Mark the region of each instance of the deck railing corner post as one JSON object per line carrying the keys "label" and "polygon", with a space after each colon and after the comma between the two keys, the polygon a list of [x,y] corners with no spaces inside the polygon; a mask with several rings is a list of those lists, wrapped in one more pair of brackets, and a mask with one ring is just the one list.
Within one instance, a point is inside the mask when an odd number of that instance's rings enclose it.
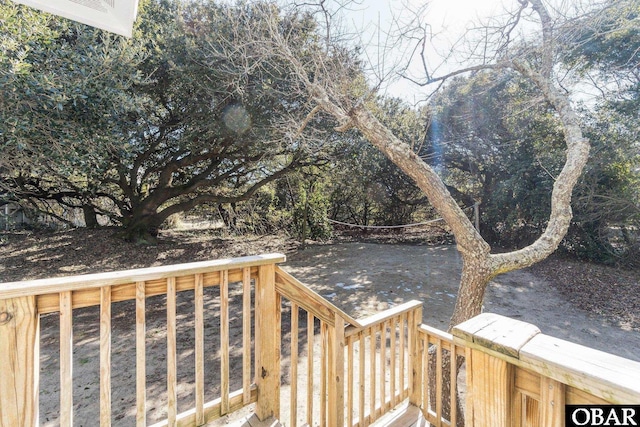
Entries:
{"label": "deck railing corner post", "polygon": [[467,381],[468,395],[473,397],[468,401],[465,421],[467,426],[479,426],[510,427],[514,424],[515,392],[515,377],[516,367],[514,363],[519,357],[520,349],[536,335],[541,332],[537,327],[528,323],[489,313],[484,313],[452,328],[452,334],[455,342],[467,348]]}
{"label": "deck railing corner post", "polygon": [[279,418],[280,406],[280,357],[281,308],[275,286],[275,264],[259,265],[255,291],[255,382],[257,386],[257,392],[256,415],[261,421],[271,417]]}
{"label": "deck railing corner post", "polygon": [[39,378],[38,374],[39,342],[39,315],[36,308],[36,300],[34,296],[25,296],[0,300],[0,409],[0,427],[23,426],[29,427],[37,425],[38,417],[38,389]]}

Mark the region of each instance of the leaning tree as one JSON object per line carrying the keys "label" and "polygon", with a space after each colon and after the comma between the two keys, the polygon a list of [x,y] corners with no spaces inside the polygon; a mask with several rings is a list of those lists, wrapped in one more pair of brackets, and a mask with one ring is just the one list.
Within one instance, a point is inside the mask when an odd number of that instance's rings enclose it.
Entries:
{"label": "leaning tree", "polygon": [[[572,218],[571,199],[573,190],[587,162],[590,149],[589,141],[583,136],[580,119],[573,107],[568,94],[559,84],[558,75],[557,53],[563,46],[557,42],[558,25],[566,18],[552,16],[542,0],[518,0],[517,9],[503,25],[490,24],[483,28],[483,36],[472,45],[471,55],[481,52],[479,62],[442,76],[434,76],[429,71],[427,58],[423,57],[425,76],[419,84],[426,85],[442,83],[453,77],[467,73],[482,73],[489,70],[512,70],[531,82],[544,100],[553,110],[561,126],[566,148],[564,165],[555,179],[550,197],[551,209],[545,229],[534,242],[520,249],[504,253],[492,253],[490,246],[476,229],[449,191],[437,169],[431,166],[377,118],[370,104],[374,101],[372,93],[357,93],[351,84],[361,65],[350,55],[334,29],[327,27],[324,36],[325,46],[314,54],[300,55],[294,36],[276,31],[278,19],[272,20],[273,29],[270,40],[257,43],[265,55],[287,59],[297,71],[300,88],[305,91],[314,106],[312,111],[319,111],[335,119],[337,132],[357,129],[374,146],[413,179],[451,229],[463,262],[459,288],[455,306],[450,322],[450,328],[481,313],[486,287],[497,275],[529,266],[546,258],[557,249],[567,232]],[[526,37],[518,38],[518,29],[525,17],[530,18],[540,29],[535,35],[529,31]],[[315,4],[327,23],[329,15],[325,0]],[[420,27],[423,32],[418,46],[425,46],[430,36]],[[405,28],[401,34],[411,34]]]}
{"label": "leaning tree", "polygon": [[[541,0],[522,0],[517,10],[505,24],[489,38],[485,40],[485,51],[492,49],[494,56],[483,56],[483,62],[439,77],[427,74],[423,84],[437,83],[464,73],[501,69],[511,69],[530,80],[553,109],[562,127],[566,148],[566,156],[563,168],[555,179],[551,196],[551,210],[545,230],[533,243],[523,248],[507,253],[491,253],[491,247],[482,237],[452,196],[437,171],[413,151],[407,142],[400,139],[372,113],[370,93],[350,93],[350,81],[358,65],[356,61],[349,62],[343,44],[330,44],[307,59],[298,53],[295,38],[277,31],[275,21],[269,45],[260,44],[266,55],[287,59],[297,71],[300,84],[316,107],[337,121],[336,130],[345,131],[354,128],[361,132],[367,139],[412,178],[451,228],[463,261],[459,291],[450,325],[456,325],[480,313],[486,288],[490,280],[500,274],[529,266],[545,258],[555,251],[566,233],[572,217],[571,202],[572,191],[587,161],[589,153],[589,143],[582,133],[580,119],[574,110],[568,95],[558,84],[556,78],[556,57],[559,47],[555,31],[558,22],[549,12]],[[539,38],[529,37],[527,43],[518,43],[514,35],[523,15],[531,12],[540,28]]]}

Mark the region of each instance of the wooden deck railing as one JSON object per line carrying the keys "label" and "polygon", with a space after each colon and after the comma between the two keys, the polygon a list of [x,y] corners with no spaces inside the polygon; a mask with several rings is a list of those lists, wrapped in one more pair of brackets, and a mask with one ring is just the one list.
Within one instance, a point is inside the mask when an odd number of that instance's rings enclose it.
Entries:
{"label": "wooden deck railing", "polygon": [[459,418],[458,411],[459,407],[464,405],[463,397],[459,391],[458,383],[464,383],[458,379],[459,369],[463,364],[465,352],[465,348],[454,343],[453,336],[447,333],[423,324],[418,329],[420,350],[422,357],[422,369],[419,380],[421,386],[419,403],[426,420],[435,427],[450,426],[456,426]]}
{"label": "wooden deck railing", "polygon": [[466,383],[467,390],[465,418],[467,427],[495,426],[560,427],[565,423],[565,405],[613,404],[636,405],[640,402],[640,363],[542,334],[538,328],[531,324],[490,313],[485,313],[459,325],[453,329],[454,343],[466,348]]}
{"label": "wooden deck railing", "polygon": [[346,331],[347,361],[347,381],[346,385],[347,405],[346,426],[368,426],[395,407],[404,400],[413,396],[420,388],[413,373],[421,371],[416,362],[420,360],[417,354],[417,326],[422,318],[422,302],[412,301],[361,320],[359,325],[350,326]]}
{"label": "wooden deck railing", "polygon": [[[58,419],[60,426],[72,426],[74,417],[73,386],[74,312],[83,307],[99,306],[99,355],[100,361],[99,414],[84,422],[93,423],[99,416],[100,426],[109,426],[112,420],[111,379],[114,373],[111,361],[112,325],[112,308],[116,302],[135,301],[135,308],[130,322],[135,325],[135,423],[139,426],[147,426],[147,366],[146,301],[153,296],[163,296],[166,312],[166,419],[153,425],[199,425],[255,402],[265,413],[271,409],[271,394],[260,396],[257,391],[261,384],[266,391],[280,375],[257,375],[254,384],[252,373],[252,312],[251,287],[255,283],[256,350],[255,355],[256,371],[277,358],[278,348],[273,341],[276,335],[271,327],[276,309],[274,295],[274,263],[285,261],[283,254],[268,255],[60,278],[0,284],[0,426],[36,426],[38,414],[38,392],[40,315],[47,313],[59,313],[59,371],[60,381]],[[194,406],[178,413],[177,297],[186,291],[191,291],[194,319],[193,378],[195,386]],[[242,349],[242,372],[234,372],[234,376],[241,375],[241,389],[230,390],[229,284],[234,284],[242,295],[242,341],[234,344]],[[219,344],[218,348],[205,348],[204,327],[208,313],[205,309],[205,288],[218,287],[219,309]],[[205,402],[205,389],[213,386],[205,383],[205,354],[219,353],[218,398]]]}
{"label": "wooden deck railing", "polygon": [[[564,403],[636,403],[640,401],[640,364],[543,335],[535,326],[487,313],[455,327],[452,335],[421,324],[422,304],[415,300],[362,320],[353,318],[276,266],[285,256],[273,254],[260,256],[61,278],[0,284],[0,426],[35,426],[38,421],[40,360],[59,373],[59,401],[55,410],[42,415],[63,427],[72,426],[76,413],[88,406],[92,410],[82,418],[87,424],[107,426],[128,411],[131,424],[160,426],[201,425],[254,403],[256,415],[261,419],[273,416],[294,425],[308,425],[360,427],[370,425],[404,400],[421,408],[426,420],[433,426],[460,426],[464,418],[465,426],[562,426]],[[98,402],[74,402],[75,382],[87,379],[74,376],[83,343],[74,341],[74,333],[88,321],[79,314],[88,307],[95,307],[97,327],[91,331],[100,359]],[[131,388],[135,390],[131,403],[112,400],[112,380],[129,367],[113,364],[112,356],[122,350],[136,355]],[[157,368],[157,360],[148,360],[150,335],[161,336],[167,367],[160,370],[166,380],[159,393],[156,380],[151,388],[147,369]],[[117,352],[111,347],[120,337],[121,323],[131,326],[135,336],[131,350],[121,345]],[[48,349],[54,337],[58,348],[56,364],[40,356],[40,349]],[[187,370],[193,390],[178,393]],[[41,345],[41,318],[47,325],[47,345]],[[50,335],[51,313],[57,314],[57,332]],[[158,407],[154,412],[146,405],[151,401]],[[459,375],[464,361],[467,375]],[[234,323],[237,334],[229,329]]]}
{"label": "wooden deck railing", "polygon": [[[414,388],[412,371],[420,368],[412,366],[417,348],[417,327],[422,317],[422,304],[416,300],[364,319],[355,319],[314,292],[289,274],[277,266],[276,271],[276,288],[282,299],[290,301],[291,312],[290,317],[290,370],[286,373],[290,380],[290,392],[285,402],[286,409],[290,411],[288,420],[291,426],[303,425],[342,426],[367,426],[408,397]],[[300,335],[306,338],[306,370],[300,375],[299,371]],[[306,390],[298,390],[298,380],[300,376],[307,378]],[[319,328],[320,341],[317,347],[314,341],[316,323]],[[307,327],[300,329],[298,321],[301,313]],[[298,413],[299,405],[304,413]]]}

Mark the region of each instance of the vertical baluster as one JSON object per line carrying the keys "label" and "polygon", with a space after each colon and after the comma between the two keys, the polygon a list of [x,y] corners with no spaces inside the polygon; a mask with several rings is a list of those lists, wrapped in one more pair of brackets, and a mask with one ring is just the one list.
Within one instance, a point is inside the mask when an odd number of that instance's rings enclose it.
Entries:
{"label": "vertical baluster", "polygon": [[402,399],[407,398],[406,382],[406,378],[409,376],[405,369],[405,362],[407,355],[406,341],[405,334],[406,313],[402,313],[400,320],[399,330],[400,338],[400,342],[399,347],[401,352],[400,359],[400,364],[399,368],[400,372],[400,388]]}
{"label": "vertical baluster", "polygon": [[194,296],[195,324],[195,398],[196,424],[201,425],[205,423],[204,410],[204,291],[203,274],[200,273],[195,275],[194,279],[195,283]]}
{"label": "vertical baluster", "polygon": [[422,402],[423,408],[425,412],[429,411],[429,403],[430,405],[429,396],[433,392],[430,387],[429,376],[429,335],[425,333],[421,335],[421,345],[423,362],[422,371],[423,369],[422,376],[423,387],[422,392]]}
{"label": "vertical baluster", "polygon": [[376,418],[376,379],[377,375],[376,368],[376,334],[375,327],[369,328],[370,334],[369,374],[370,384],[369,408],[370,416],[370,420],[371,424]]}
{"label": "vertical baluster", "polygon": [[291,380],[291,385],[290,426],[295,427],[297,424],[297,416],[298,392],[297,388],[298,382],[298,359],[299,339],[298,341],[299,327],[298,316],[299,314],[298,305],[292,302],[291,307],[291,341],[290,356],[291,364],[290,368]]}
{"label": "vertical baluster", "polygon": [[360,427],[366,426],[365,417],[365,392],[366,388],[365,383],[365,335],[363,330],[358,333],[359,341],[359,372],[358,376],[359,384],[359,423]]}
{"label": "vertical baluster", "polygon": [[177,354],[176,331],[176,281],[174,276],[167,279],[167,347],[167,388],[168,400],[167,404],[168,424],[171,427],[176,426],[177,406]]}
{"label": "vertical baluster", "polygon": [[419,348],[419,339],[418,332],[419,326],[422,320],[422,306],[418,306],[409,313],[409,321],[407,327],[410,363],[409,362],[410,382],[410,403],[416,406],[420,405],[421,385],[421,378],[422,366],[421,368],[422,359]]}
{"label": "vertical baluster", "polygon": [[442,382],[443,378],[442,371],[442,351],[442,343],[441,339],[437,338],[435,342],[436,356],[436,416],[439,424],[441,424],[442,414]]}
{"label": "vertical baluster", "polygon": [[347,411],[347,425],[350,427],[353,425],[354,394],[354,337],[353,335],[348,338],[347,345]]}
{"label": "vertical baluster", "polygon": [[473,374],[474,370],[472,354],[472,349],[469,347],[465,347],[466,377],[465,412],[464,414],[465,420],[471,420],[467,422],[473,422],[474,416],[473,400],[474,380],[474,376]]}
{"label": "vertical baluster", "polygon": [[242,281],[243,285],[243,404],[247,406],[250,402],[251,396],[250,384],[251,385],[251,315],[251,272],[250,267],[245,267],[243,270],[243,277]]}
{"label": "vertical baluster", "polygon": [[100,289],[100,423],[101,427],[109,427],[111,424],[111,286],[105,286]]}
{"label": "vertical baluster", "polygon": [[391,403],[391,407],[395,407],[398,403],[397,398],[396,370],[397,346],[396,332],[397,328],[397,318],[393,318],[390,322],[390,387]]}
{"label": "vertical baluster", "polygon": [[313,398],[314,370],[313,366],[314,350],[314,329],[315,319],[312,313],[309,312],[307,316],[307,345],[308,349],[307,354],[307,421],[308,426],[313,426]]}
{"label": "vertical baluster", "polygon": [[73,406],[72,373],[73,362],[72,357],[73,338],[72,327],[72,294],[70,291],[60,292],[60,391],[60,423],[61,427],[71,427],[73,424]]}
{"label": "vertical baluster", "polygon": [[383,322],[380,326],[380,351],[379,355],[380,359],[380,381],[379,385],[380,401],[380,406],[378,410],[378,416],[384,415],[386,404],[386,328],[387,330],[386,322]]}
{"label": "vertical baluster", "polygon": [[320,322],[321,340],[321,354],[320,397],[320,426],[327,426],[327,377],[328,359],[327,355],[328,351],[328,332],[326,323],[322,321]]}
{"label": "vertical baluster", "polygon": [[229,411],[229,311],[228,288],[228,269],[220,272],[221,276],[220,289],[220,305],[221,309],[220,320],[221,361],[221,386],[220,390],[221,396],[221,415],[226,415]]}
{"label": "vertical baluster", "polygon": [[457,376],[458,372],[457,365],[457,348],[453,342],[451,343],[450,360],[451,367],[450,384],[450,408],[451,406],[450,415],[450,420],[451,426],[456,426],[457,420]]}
{"label": "vertical baluster", "polygon": [[136,403],[136,427],[142,427],[146,426],[146,323],[145,294],[145,282],[137,282],[136,285]]}

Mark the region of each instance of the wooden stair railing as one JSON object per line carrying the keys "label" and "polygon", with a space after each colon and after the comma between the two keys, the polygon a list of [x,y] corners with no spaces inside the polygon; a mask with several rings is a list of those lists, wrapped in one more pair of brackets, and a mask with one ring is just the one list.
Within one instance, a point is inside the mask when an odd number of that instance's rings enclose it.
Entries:
{"label": "wooden stair railing", "polygon": [[[412,301],[375,315],[362,319],[355,319],[280,268],[276,266],[276,289],[279,295],[291,302],[291,391],[288,403],[290,410],[290,425],[295,426],[304,424],[334,426],[365,426],[372,423],[408,397],[415,404],[419,404],[421,361],[418,345],[418,327],[422,318],[422,302]],[[307,327],[304,331],[307,337],[307,388],[300,396],[297,388],[299,343],[298,336],[300,332],[298,321],[299,309],[307,312]],[[321,341],[320,350],[319,373],[314,370],[313,355],[315,328],[315,319],[319,320]],[[299,399],[304,400],[306,415],[298,417],[297,410]],[[314,380],[320,380],[320,394],[314,396]]]}

